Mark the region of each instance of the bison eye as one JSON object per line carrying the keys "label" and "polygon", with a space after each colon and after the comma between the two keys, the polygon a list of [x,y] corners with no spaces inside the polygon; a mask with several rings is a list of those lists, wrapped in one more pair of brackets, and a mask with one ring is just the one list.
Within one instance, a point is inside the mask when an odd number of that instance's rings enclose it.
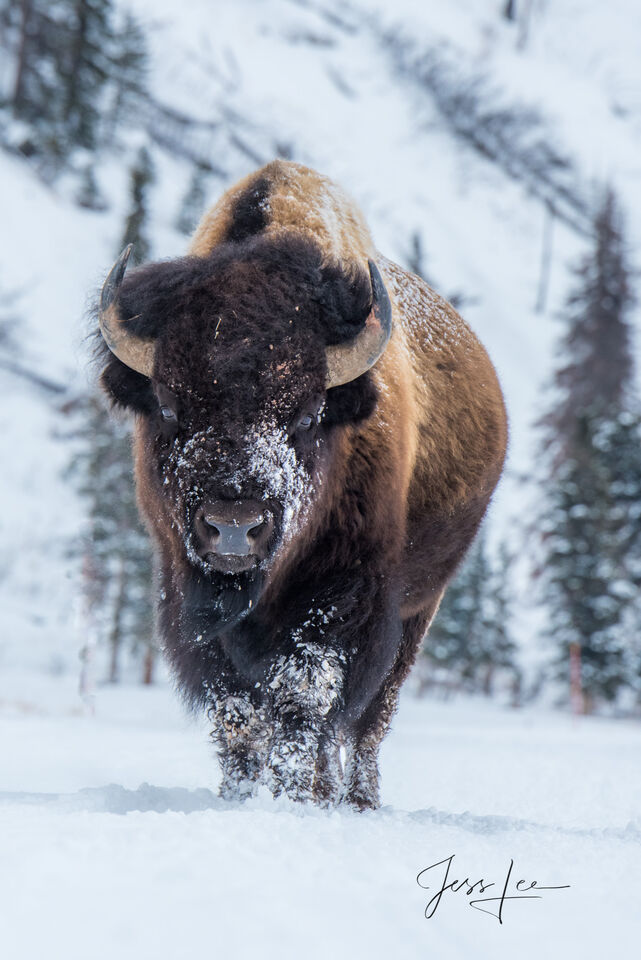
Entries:
{"label": "bison eye", "polygon": [[163,420],[167,422],[173,422],[177,420],[176,414],[172,408],[166,405],[162,405],[160,408],[160,413]]}
{"label": "bison eye", "polygon": [[298,421],[297,428],[298,430],[305,431],[309,430],[314,422],[314,418],[310,415],[305,415]]}

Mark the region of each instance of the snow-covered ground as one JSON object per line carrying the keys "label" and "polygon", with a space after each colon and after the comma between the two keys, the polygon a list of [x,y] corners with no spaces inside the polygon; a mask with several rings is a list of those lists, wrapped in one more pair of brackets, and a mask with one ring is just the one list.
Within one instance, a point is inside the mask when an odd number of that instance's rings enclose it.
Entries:
{"label": "snow-covered ground", "polygon": [[[623,956],[634,956],[641,932],[638,898],[641,879],[641,727],[605,720],[580,720],[534,711],[515,712],[480,701],[425,702],[406,698],[383,750],[383,808],[377,812],[323,811],[261,796],[242,805],[216,799],[217,770],[203,725],[186,719],[168,687],[99,689],[94,717],[83,714],[71,683],[16,676],[0,688],[0,729],[3,758],[0,779],[0,939],[6,960],[36,960],[44,955],[69,960],[173,960],[180,957],[351,958],[479,958],[537,960],[542,957],[602,960],[618,942]],[[417,877],[418,873],[453,856],[448,882],[483,878],[496,886],[445,892],[432,918],[425,918],[426,906],[444,882],[445,864]],[[511,860],[515,861],[506,894],[514,898],[536,880],[539,886],[571,886],[540,892],[540,899],[505,900],[499,925],[497,901],[469,903],[501,895]]]}

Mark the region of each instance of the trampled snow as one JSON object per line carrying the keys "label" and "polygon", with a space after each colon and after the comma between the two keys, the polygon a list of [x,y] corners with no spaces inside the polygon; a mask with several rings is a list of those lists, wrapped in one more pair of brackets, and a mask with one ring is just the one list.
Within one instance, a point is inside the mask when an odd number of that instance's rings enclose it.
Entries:
{"label": "trampled snow", "polygon": [[[94,716],[83,715],[70,683],[15,676],[1,687],[0,737],[4,746],[0,796],[1,873],[0,892],[3,955],[14,960],[32,960],[45,954],[70,960],[141,960],[208,955],[275,958],[436,957],[447,960],[470,956],[530,960],[545,956],[601,960],[614,942],[633,944],[641,933],[638,899],[641,844],[641,729],[634,723],[571,718],[533,710],[515,711],[480,701],[420,702],[407,695],[382,753],[383,809],[363,815],[342,809],[327,811],[261,795],[241,805],[216,798],[218,777],[203,723],[185,720],[170,689],[100,688]],[[454,856],[448,880],[495,883],[483,893],[446,892],[430,920],[425,908],[443,883],[443,865],[416,879],[420,871]],[[468,903],[501,893],[513,859],[509,897],[537,881],[539,886],[571,886],[539,892],[541,899],[505,900],[499,925],[497,901]]]}

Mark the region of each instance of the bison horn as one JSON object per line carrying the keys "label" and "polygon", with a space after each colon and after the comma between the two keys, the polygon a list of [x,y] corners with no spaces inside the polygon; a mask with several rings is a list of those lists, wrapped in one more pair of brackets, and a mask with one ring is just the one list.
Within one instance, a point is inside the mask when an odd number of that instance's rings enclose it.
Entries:
{"label": "bison horn", "polygon": [[125,330],[118,315],[118,296],[129,258],[134,244],[129,244],[122,252],[112,267],[104,283],[101,293],[99,317],[100,327],[104,340],[111,351],[123,364],[151,379],[154,363],[154,347],[151,342],[140,339]]}
{"label": "bison horn", "polygon": [[377,266],[372,260],[368,260],[372,289],[373,301],[372,308],[367,318],[364,329],[351,341],[326,348],[327,370],[326,388],[332,388],[356,379],[373,366],[381,356],[390,338],[392,329],[392,309],[389,297]]}

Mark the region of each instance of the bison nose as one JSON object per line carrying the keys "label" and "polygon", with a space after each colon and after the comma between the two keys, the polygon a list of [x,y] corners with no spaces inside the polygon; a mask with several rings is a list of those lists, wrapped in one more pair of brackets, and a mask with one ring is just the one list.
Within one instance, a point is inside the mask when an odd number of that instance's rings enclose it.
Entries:
{"label": "bison nose", "polygon": [[207,554],[241,556],[255,555],[263,559],[266,554],[266,546],[273,528],[273,521],[270,514],[256,501],[214,501],[201,504],[195,515],[194,524],[198,547],[198,553],[204,558]]}

